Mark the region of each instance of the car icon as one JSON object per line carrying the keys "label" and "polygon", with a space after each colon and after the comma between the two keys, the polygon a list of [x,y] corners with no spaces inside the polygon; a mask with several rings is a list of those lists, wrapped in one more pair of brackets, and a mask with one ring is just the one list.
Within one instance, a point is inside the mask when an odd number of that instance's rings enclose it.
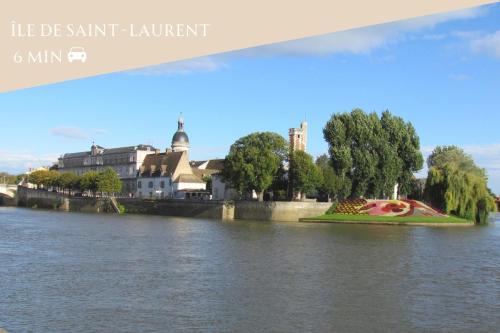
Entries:
{"label": "car icon", "polygon": [[76,60],[80,61],[83,63],[85,63],[87,58],[87,55],[83,47],[73,47],[69,50],[68,55],[68,61],[71,63]]}

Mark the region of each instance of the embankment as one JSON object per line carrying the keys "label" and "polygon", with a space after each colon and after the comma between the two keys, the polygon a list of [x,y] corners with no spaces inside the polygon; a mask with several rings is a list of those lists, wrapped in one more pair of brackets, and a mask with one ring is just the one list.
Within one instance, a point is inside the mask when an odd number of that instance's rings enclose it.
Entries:
{"label": "embankment", "polygon": [[32,189],[19,186],[17,193],[17,202],[18,206],[23,207],[33,208],[52,209],[62,211],[88,212],[101,213],[116,212],[108,198],[97,198],[75,197],[66,196],[59,193],[41,190]]}
{"label": "embankment", "polygon": [[[230,220],[236,219],[247,220],[278,221],[295,222],[302,218],[324,214],[330,208],[330,203],[304,202],[267,202],[245,201],[200,201],[178,200],[147,200],[136,198],[119,198],[115,200],[127,213],[202,218],[208,218]],[[97,212],[114,212],[113,206],[108,198],[81,198],[65,196],[58,193],[19,187],[18,192],[18,205],[23,207],[53,209],[64,211]]]}

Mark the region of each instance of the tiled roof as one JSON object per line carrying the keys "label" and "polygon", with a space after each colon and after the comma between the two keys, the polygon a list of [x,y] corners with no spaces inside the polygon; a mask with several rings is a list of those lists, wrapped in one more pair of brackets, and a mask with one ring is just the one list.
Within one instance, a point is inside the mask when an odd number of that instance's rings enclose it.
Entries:
{"label": "tiled roof", "polygon": [[202,167],[201,171],[202,170],[215,170],[220,171],[224,169],[224,159],[211,159],[213,160],[195,161],[191,161],[190,163],[191,167],[195,168],[199,168]]}
{"label": "tiled roof", "polygon": [[[138,144],[140,145],[135,146],[131,146],[112,148],[107,149],[96,145],[97,148],[102,149],[103,149],[102,155],[111,154],[121,153],[134,152],[138,150],[147,151],[151,151],[153,152],[157,149],[150,145]],[[67,158],[86,157],[91,155],[91,151],[87,151],[83,152],[67,153],[62,156],[63,158]]]}
{"label": "tiled roof", "polygon": [[198,177],[202,178],[205,176],[209,176],[221,172],[218,170],[204,169],[200,169],[192,167],[191,169],[192,169],[193,174],[197,175]]}
{"label": "tiled roof", "polygon": [[209,160],[208,165],[207,163],[206,169],[212,170],[216,170],[220,171],[224,169],[224,159],[212,159],[214,160]]}
{"label": "tiled roof", "polygon": [[85,157],[90,155],[90,152],[88,151],[86,152],[81,152],[71,153],[67,153],[63,155],[63,158],[72,158],[81,157]]}
{"label": "tiled roof", "polygon": [[196,168],[197,168],[206,162],[207,161],[190,161],[190,166]]}
{"label": "tiled roof", "polygon": [[204,181],[197,176],[192,174],[181,174],[175,181],[175,182],[182,183],[204,183]]}
{"label": "tiled roof", "polygon": [[150,154],[146,156],[140,169],[139,176],[144,177],[150,177],[169,176],[174,173],[177,167],[182,156],[183,152],[170,152],[168,153]]}

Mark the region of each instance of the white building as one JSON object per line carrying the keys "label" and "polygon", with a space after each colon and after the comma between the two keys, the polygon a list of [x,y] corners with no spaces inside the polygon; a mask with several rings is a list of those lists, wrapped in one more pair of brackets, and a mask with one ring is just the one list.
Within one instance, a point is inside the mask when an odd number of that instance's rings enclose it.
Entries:
{"label": "white building", "polygon": [[156,199],[168,198],[183,199],[209,199],[209,194],[206,190],[206,184],[201,177],[195,174],[189,163],[189,139],[184,129],[184,120],[179,117],[178,124],[178,129],[173,136],[172,140],[171,149],[167,149],[163,154],[157,151],[153,154],[146,156],[139,170],[137,178],[137,186],[136,197]]}
{"label": "white building", "polygon": [[127,194],[136,192],[136,175],[146,156],[155,152],[155,148],[149,145],[142,145],[114,148],[107,149],[92,143],[90,151],[71,153],[67,153],[63,155],[58,159],[57,170],[62,173],[66,172],[70,172],[80,176],[89,171],[102,172],[105,168],[110,167],[117,173],[123,184],[122,193]]}
{"label": "white building", "polygon": [[214,160],[196,161],[192,161],[191,165],[193,172],[202,178],[206,177],[210,177],[212,181],[211,195],[213,200],[235,200],[241,197],[239,194],[234,188],[230,187],[227,183],[223,181],[221,174],[224,167],[224,159],[212,159]]}

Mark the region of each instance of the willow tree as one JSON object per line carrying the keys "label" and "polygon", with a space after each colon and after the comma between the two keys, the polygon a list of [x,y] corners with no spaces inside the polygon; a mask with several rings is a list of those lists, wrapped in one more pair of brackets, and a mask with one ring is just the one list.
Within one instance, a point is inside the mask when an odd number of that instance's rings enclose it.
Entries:
{"label": "willow tree", "polygon": [[342,191],[353,197],[365,196],[378,197],[385,197],[390,195],[393,191],[395,184],[399,184],[400,193],[409,193],[413,173],[421,169],[423,165],[423,158],[420,151],[419,139],[411,123],[406,123],[402,118],[394,116],[388,111],[383,112],[381,118],[375,113],[368,114],[360,109],[356,109],[349,113],[334,114],[323,129],[325,139],[329,145],[329,152],[333,168],[337,177],[342,181],[346,190]]}
{"label": "willow tree", "polygon": [[434,206],[441,209],[448,214],[452,214],[479,223],[487,223],[489,212],[496,210],[494,199],[491,195],[487,187],[487,181],[486,172],[475,164],[472,158],[461,149],[455,146],[445,146],[436,148],[429,157],[427,162],[429,167],[428,175],[425,188],[425,198]]}

